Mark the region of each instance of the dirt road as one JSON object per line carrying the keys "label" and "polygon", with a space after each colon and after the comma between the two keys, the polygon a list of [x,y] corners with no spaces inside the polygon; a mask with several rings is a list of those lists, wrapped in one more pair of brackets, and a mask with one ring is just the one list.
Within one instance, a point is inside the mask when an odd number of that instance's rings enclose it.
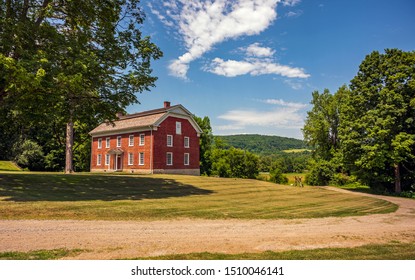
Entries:
{"label": "dirt road", "polygon": [[[26,251],[44,249],[64,248],[73,249],[85,249],[89,250],[76,256],[77,259],[101,259],[128,258],[180,253],[201,252],[205,251],[227,253],[258,252],[269,250],[276,251],[332,247],[350,247],[373,243],[385,243],[396,240],[404,242],[415,242],[415,200],[392,197],[381,197],[400,206],[396,213],[355,217],[281,220],[205,220],[189,219],[154,221],[89,221],[67,220],[0,220],[0,251]],[[343,190],[328,187],[328,189],[339,191]]]}

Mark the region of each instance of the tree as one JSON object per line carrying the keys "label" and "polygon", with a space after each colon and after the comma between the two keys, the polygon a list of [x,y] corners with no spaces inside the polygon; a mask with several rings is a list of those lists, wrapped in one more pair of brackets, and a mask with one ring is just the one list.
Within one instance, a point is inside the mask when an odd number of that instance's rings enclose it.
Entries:
{"label": "tree", "polygon": [[288,179],[282,172],[278,167],[276,167],[270,171],[270,181],[275,183],[278,184],[284,184],[288,183]]}
{"label": "tree", "polygon": [[74,123],[88,123],[92,120],[102,121],[115,119],[116,113],[123,111],[128,105],[138,102],[136,94],[152,88],[157,78],[151,76],[150,62],[161,57],[163,53],[151,42],[149,37],[142,37],[140,26],[145,18],[139,7],[139,0],[86,1],[82,0],[63,1],[43,0],[9,0],[0,2],[0,69],[5,70],[0,73],[0,102],[27,119],[34,121],[51,117],[64,121],[66,128],[66,163],[65,172],[70,173],[73,169]]}
{"label": "tree", "polygon": [[358,72],[351,82],[350,91],[344,97],[341,109],[340,138],[341,148],[345,163],[363,180],[368,184],[372,186],[380,185],[392,189],[397,193],[401,192],[402,187],[408,188],[414,182],[415,172],[415,52],[406,52],[395,49],[387,49],[383,55],[376,51],[368,55],[361,64]]}
{"label": "tree", "polygon": [[231,147],[230,149],[223,149],[215,147],[212,151],[211,158],[212,163],[212,167],[211,174],[222,177],[248,178],[252,179],[256,178],[258,174],[259,160],[258,156],[247,151],[242,150]]}
{"label": "tree", "polygon": [[203,174],[210,175],[211,171],[212,164],[210,159],[212,150],[213,141],[213,137],[212,130],[209,117],[205,116],[203,119],[199,117],[195,116],[193,116],[195,120],[198,124],[201,129],[202,129],[203,133],[200,137],[200,173]]}
{"label": "tree", "polygon": [[320,94],[317,90],[312,93],[312,99],[311,103],[313,106],[312,110],[307,113],[307,116],[303,130],[304,138],[308,145],[314,148],[315,157],[326,160],[331,160],[339,146],[339,138],[338,131],[340,120],[339,108],[342,97],[348,90],[346,86],[342,86],[333,96],[327,88]]}
{"label": "tree", "polygon": [[312,110],[307,113],[307,118],[303,130],[304,137],[307,143],[314,149],[313,156],[314,160],[310,166],[310,174],[306,179],[308,184],[313,185],[328,185],[334,174],[342,170],[339,158],[341,155],[339,152],[340,145],[339,136],[339,126],[341,121],[340,116],[340,108],[343,97],[350,91],[346,86],[342,86],[333,96],[326,88],[322,94],[316,91],[312,94],[313,98],[311,102],[313,106]]}

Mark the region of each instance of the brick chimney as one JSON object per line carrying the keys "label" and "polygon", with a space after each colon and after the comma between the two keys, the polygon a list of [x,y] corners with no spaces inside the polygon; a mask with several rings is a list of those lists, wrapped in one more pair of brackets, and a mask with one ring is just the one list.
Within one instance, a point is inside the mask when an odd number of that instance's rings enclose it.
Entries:
{"label": "brick chimney", "polygon": [[169,101],[164,101],[164,108],[169,108],[171,104]]}
{"label": "brick chimney", "polygon": [[119,119],[124,115],[123,112],[117,112],[116,115],[117,118]]}

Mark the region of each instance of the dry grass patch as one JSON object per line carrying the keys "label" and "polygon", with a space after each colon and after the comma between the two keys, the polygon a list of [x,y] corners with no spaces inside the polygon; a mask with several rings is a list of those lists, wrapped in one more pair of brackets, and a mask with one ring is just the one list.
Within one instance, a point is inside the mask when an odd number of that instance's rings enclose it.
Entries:
{"label": "dry grass patch", "polygon": [[175,175],[121,176],[117,175],[87,174],[66,175],[53,173],[0,173],[0,216],[4,219],[53,219],[152,220],[186,218],[219,219],[279,219],[312,218],[334,216],[340,217],[394,212],[398,206],[384,200],[358,196],[312,187],[299,188],[279,185],[258,180],[232,179]]}

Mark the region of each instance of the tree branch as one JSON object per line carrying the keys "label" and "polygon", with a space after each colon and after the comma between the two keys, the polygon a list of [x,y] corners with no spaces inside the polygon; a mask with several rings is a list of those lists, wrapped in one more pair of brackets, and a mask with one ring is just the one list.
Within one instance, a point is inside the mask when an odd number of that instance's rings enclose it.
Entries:
{"label": "tree branch", "polygon": [[43,19],[44,21],[46,9],[49,4],[51,0],[44,0],[41,8],[40,14],[38,18],[35,23],[37,27],[38,26],[42,23]]}

